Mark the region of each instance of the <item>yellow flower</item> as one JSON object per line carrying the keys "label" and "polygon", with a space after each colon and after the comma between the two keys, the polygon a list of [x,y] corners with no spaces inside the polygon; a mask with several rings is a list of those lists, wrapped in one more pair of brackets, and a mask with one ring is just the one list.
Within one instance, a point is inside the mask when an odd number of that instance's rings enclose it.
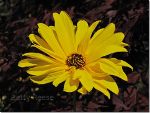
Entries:
{"label": "yellow flower", "polygon": [[34,83],[40,84],[44,84],[52,82],[54,86],[58,86],[60,83],[64,82],[64,92],[72,92],[76,91],[76,90],[82,94],[89,92],[94,88],[98,90],[104,94],[110,99],[110,94],[108,90],[112,91],[113,93],[118,94],[119,90],[117,85],[113,78],[109,75],[113,75],[127,81],[127,77],[122,68],[122,66],[128,67],[132,69],[132,66],[125,62],[125,61],[114,58],[106,58],[107,55],[118,52],[128,52],[124,47],[129,45],[122,42],[124,38],[124,34],[122,32],[114,33],[115,29],[115,24],[111,23],[106,27],[98,30],[92,35],[94,30],[100,21],[94,22],[90,27],[85,20],[80,20],[77,24],[77,26],[74,26],[72,21],[69,16],[63,11],[61,11],[60,14],[56,13],[53,13],[55,24],[54,26],[48,26],[42,23],[38,23],[38,31],[41,37],[34,34],[30,34],[29,37],[30,41],[34,44],[32,46],[38,49],[44,53],[34,53],[32,52],[23,54],[26,58],[19,62],[18,66],[23,67],[28,67],[27,73],[31,75],[30,78]]}

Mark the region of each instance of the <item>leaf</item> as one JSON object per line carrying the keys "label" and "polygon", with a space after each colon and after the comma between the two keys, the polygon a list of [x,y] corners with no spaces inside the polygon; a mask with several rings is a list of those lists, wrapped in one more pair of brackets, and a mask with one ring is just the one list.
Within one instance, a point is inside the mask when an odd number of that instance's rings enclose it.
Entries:
{"label": "leaf", "polygon": [[127,110],[129,110],[129,108],[125,105],[121,99],[118,99],[120,98],[115,95],[113,95],[113,100],[112,98],[113,103],[115,106],[115,107],[114,111],[117,112],[121,111],[122,109]]}

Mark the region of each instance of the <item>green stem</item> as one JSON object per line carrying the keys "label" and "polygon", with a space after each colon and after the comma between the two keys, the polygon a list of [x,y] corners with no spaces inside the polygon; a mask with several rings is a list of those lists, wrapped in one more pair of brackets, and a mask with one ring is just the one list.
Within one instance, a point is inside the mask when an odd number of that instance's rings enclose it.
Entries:
{"label": "green stem", "polygon": [[73,92],[73,112],[76,112],[76,92]]}

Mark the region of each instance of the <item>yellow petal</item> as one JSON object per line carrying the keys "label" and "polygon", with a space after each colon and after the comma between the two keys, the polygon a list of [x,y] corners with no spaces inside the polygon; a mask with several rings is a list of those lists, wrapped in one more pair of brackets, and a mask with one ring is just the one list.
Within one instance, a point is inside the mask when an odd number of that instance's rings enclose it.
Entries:
{"label": "yellow petal", "polygon": [[87,63],[91,62],[100,58],[108,55],[111,54],[118,52],[128,52],[126,49],[120,46],[116,45],[110,45],[104,48],[101,48],[101,49],[97,51],[97,50],[91,54],[89,55],[88,55],[87,59]]}
{"label": "yellow petal", "polygon": [[67,78],[67,80],[65,82],[64,87],[64,91],[68,92],[72,92],[76,90],[77,90],[77,89],[79,85],[79,81],[77,80],[72,80],[71,78]]}
{"label": "yellow petal", "polygon": [[100,29],[97,31],[96,32],[93,36],[90,41],[90,43],[98,36],[104,31],[104,28]]}
{"label": "yellow petal", "polygon": [[76,47],[77,48],[80,42],[84,39],[88,29],[88,23],[84,20],[80,20],[77,24],[77,29],[75,37],[76,43],[75,41]]}
{"label": "yellow petal", "polygon": [[21,56],[24,56],[37,59],[50,63],[54,63],[54,60],[51,58],[39,53],[35,53],[29,52],[31,53],[26,53]]}
{"label": "yellow petal", "polygon": [[65,64],[65,60],[60,57],[62,55],[59,55],[59,56],[52,51],[45,48],[41,46],[36,45],[32,45],[32,47],[34,47],[45,53],[51,57],[52,57],[58,61],[64,64]]}
{"label": "yellow petal", "polygon": [[72,67],[73,74],[72,72],[73,76],[73,78],[72,76],[73,80],[75,80],[79,78],[81,78],[82,75],[80,73],[81,70],[77,69],[79,70],[77,70],[73,68]]}
{"label": "yellow petal", "polygon": [[90,53],[92,51],[95,49],[95,45],[97,47],[99,47],[101,43],[106,42],[104,41],[108,40],[109,37],[111,37],[111,34],[112,36],[115,30],[115,24],[111,23],[103,30],[103,31],[99,33],[100,34],[96,33],[97,34],[99,34],[95,36],[97,37],[94,37],[94,40],[93,38],[90,44],[88,49]]}
{"label": "yellow petal", "polygon": [[88,93],[86,89],[87,88],[81,87],[82,88],[78,89],[78,92],[84,95]]}
{"label": "yellow petal", "polygon": [[92,42],[92,44],[97,44],[97,42],[101,42],[105,40],[107,40],[108,36],[109,37],[114,33],[115,29],[115,24],[113,23],[111,23],[107,26],[106,26],[102,32],[101,34],[100,32],[99,36],[98,34],[96,38],[95,36],[95,38]]}
{"label": "yellow petal", "polygon": [[88,28],[88,30],[85,36],[79,45],[78,50],[79,53],[85,53],[85,52],[88,47],[89,42],[92,34],[98,24],[99,24],[100,20],[95,22]]}
{"label": "yellow petal", "polygon": [[121,42],[121,45],[124,46],[129,46],[129,44]]}
{"label": "yellow petal", "polygon": [[126,81],[128,80],[126,75],[120,66],[117,65],[111,61],[107,59],[103,59],[105,58],[101,59],[100,60],[99,64],[100,62],[100,66],[101,70],[102,70],[106,73],[117,76],[118,77]]}
{"label": "yellow petal", "polygon": [[59,42],[60,42],[61,46],[66,54],[67,56],[71,54],[73,53],[71,52],[74,52],[74,28],[73,24],[69,16],[66,16],[68,15],[64,12],[59,13],[61,14],[55,13],[53,13],[53,15],[55,22],[55,28]]}
{"label": "yellow petal", "polygon": [[118,52],[128,52],[127,49],[124,48],[120,46],[116,45],[113,45],[109,46],[103,49],[102,50],[100,53],[100,57],[103,57],[110,54]]}
{"label": "yellow petal", "polygon": [[63,73],[65,72],[63,71],[58,71],[60,72],[56,72],[44,75],[40,76],[30,76],[30,80],[35,83],[40,84],[45,84],[49,83],[53,81],[57,78]]}
{"label": "yellow petal", "polygon": [[93,83],[94,88],[98,90],[108,97],[110,100],[110,95],[109,91],[100,84],[96,82]]}
{"label": "yellow petal", "polygon": [[94,79],[94,82],[98,82],[97,83],[102,85],[104,87],[108,89],[114,93],[117,94],[119,93],[119,90],[117,85],[113,78],[111,76],[107,76],[101,79]]}
{"label": "yellow petal", "polygon": [[49,26],[49,28],[50,28],[54,31],[55,31],[55,27],[53,26]]}
{"label": "yellow petal", "polygon": [[56,67],[56,65],[46,65],[42,66],[39,66],[28,69],[27,72],[28,74],[33,75],[39,76],[42,75],[55,72],[63,70],[65,70],[65,67]]}
{"label": "yellow petal", "polygon": [[110,60],[120,66],[123,66],[128,67],[133,70],[133,67],[131,65],[124,61],[123,60],[119,60],[115,58],[110,58]]}
{"label": "yellow petal", "polygon": [[99,48],[100,49],[110,45],[118,45],[119,46],[120,45],[121,47],[122,43],[122,42],[125,36],[122,32],[117,32],[119,33],[115,33],[109,37],[107,39],[100,42],[98,43],[102,43],[96,48]]}
{"label": "yellow petal", "polygon": [[59,56],[61,53],[61,57],[65,58],[66,57],[60,45],[59,44],[59,43],[56,38],[52,29],[46,25],[42,23],[39,23],[38,26],[39,27],[38,31],[40,34],[48,44],[54,52],[58,54]]}
{"label": "yellow petal", "polygon": [[93,87],[93,83],[91,75],[85,70],[77,70],[75,74],[80,77],[79,80],[83,86],[83,88],[84,86],[89,93],[91,91]]}
{"label": "yellow petal", "polygon": [[60,14],[65,24],[66,24],[69,31],[70,39],[71,37],[74,44],[75,41],[75,31],[74,33],[75,26],[74,26],[72,21],[70,17],[66,12],[62,11],[61,10]]}
{"label": "yellow petal", "polygon": [[122,32],[117,32],[119,33],[115,33],[109,37],[107,38],[109,39],[103,40],[104,41],[100,43],[102,44],[98,47],[105,47],[109,45],[120,45],[120,47],[125,36]]}
{"label": "yellow petal", "polygon": [[93,22],[88,31],[88,34],[86,35],[90,35],[87,37],[91,37],[91,36],[93,32],[97,26],[101,21],[102,20],[97,20],[99,21],[95,21],[94,24]]}
{"label": "yellow petal", "polygon": [[45,62],[37,59],[24,59],[20,61],[19,60],[18,66],[21,67],[30,67],[38,65],[44,65],[49,64]]}
{"label": "yellow petal", "polygon": [[[122,43],[124,42],[122,42],[124,38],[124,34],[121,32],[117,32],[119,33],[112,34],[108,37],[107,38],[103,37],[101,37],[101,33],[102,35],[103,33],[107,27],[103,30],[103,31],[99,33],[99,36],[98,33],[93,34],[96,35],[95,38],[93,36],[93,41],[91,38],[90,44],[87,50],[88,50],[87,53],[87,55],[91,58],[89,58],[91,62],[91,60],[95,60],[99,58],[107,55],[113,53],[117,52],[121,52],[123,51],[124,53],[125,48],[124,50],[124,45]],[[95,40],[97,36],[98,37],[97,40],[98,41],[94,43],[94,38]]]}
{"label": "yellow petal", "polygon": [[100,69],[100,65],[97,63],[96,65],[92,66],[86,66],[86,70],[88,70],[88,71],[92,76],[93,77],[98,77],[98,78],[107,76],[109,76]]}
{"label": "yellow petal", "polygon": [[130,67],[128,68],[132,69],[133,72],[133,67],[129,64],[126,62],[122,60],[121,61],[118,65],[125,66],[126,67]]}
{"label": "yellow petal", "polygon": [[29,37],[30,41],[33,43],[35,43],[43,47],[51,50],[50,46],[46,43],[48,42],[46,42],[41,38],[38,36],[34,34],[30,34]]}
{"label": "yellow petal", "polygon": [[113,43],[120,44],[122,42],[125,36],[122,32],[117,32],[119,33],[115,33],[113,37],[116,38],[114,40],[116,41]]}
{"label": "yellow petal", "polygon": [[53,85],[56,87],[61,83],[65,81],[70,75],[70,73],[69,75],[66,71],[65,73],[56,78],[53,82]]}

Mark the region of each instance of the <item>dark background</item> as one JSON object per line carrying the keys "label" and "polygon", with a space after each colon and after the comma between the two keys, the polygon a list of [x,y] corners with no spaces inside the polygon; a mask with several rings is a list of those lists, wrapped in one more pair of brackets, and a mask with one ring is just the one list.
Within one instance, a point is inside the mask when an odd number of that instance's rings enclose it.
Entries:
{"label": "dark background", "polygon": [[148,67],[149,57],[149,15],[148,0],[0,0],[0,111],[72,111],[72,93],[67,93],[63,92],[63,84],[56,88],[51,84],[41,85],[37,85],[31,82],[28,78],[29,75],[22,69],[17,66],[18,61],[21,59],[21,54],[26,53],[24,52],[35,51],[30,47],[31,43],[29,42],[28,35],[31,33],[37,33],[37,23],[42,22],[50,25],[54,24],[52,16],[52,12],[59,12],[62,10],[66,11],[71,17],[75,25],[79,19],[85,19],[90,24],[98,19],[102,20],[97,29],[105,26],[111,22],[116,23],[116,31],[122,31],[126,36],[124,41],[130,45],[128,48],[129,52],[125,53],[113,54],[113,56],[122,59],[126,61],[134,67],[134,72],[128,69],[124,69],[130,81],[126,82],[122,81],[121,79],[115,78],[119,87],[120,91],[118,96],[112,93],[111,94],[111,99],[109,100],[101,93],[95,90],[84,96],[77,93],[77,111],[149,111],[149,71]]}

